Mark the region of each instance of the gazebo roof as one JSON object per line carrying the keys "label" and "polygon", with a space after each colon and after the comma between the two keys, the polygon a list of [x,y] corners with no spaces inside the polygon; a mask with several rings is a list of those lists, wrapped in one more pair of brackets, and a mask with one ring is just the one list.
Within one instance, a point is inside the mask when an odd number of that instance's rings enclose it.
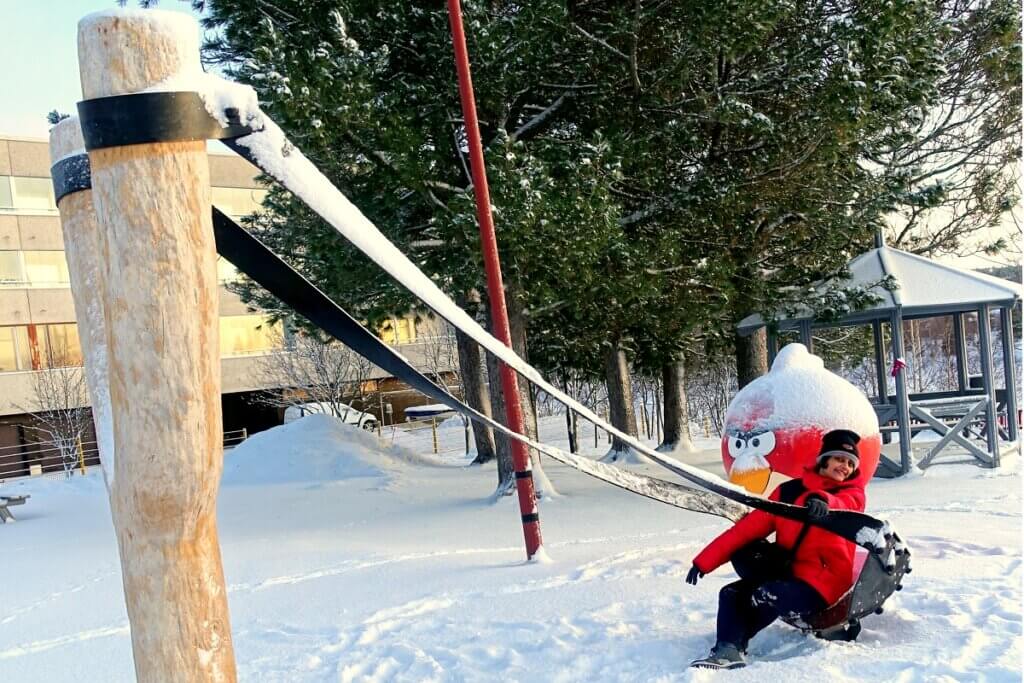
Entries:
{"label": "gazebo roof", "polygon": [[[883,246],[871,250],[853,259],[848,266],[851,278],[840,283],[849,286],[872,286],[870,291],[882,297],[878,303],[845,316],[843,322],[868,321],[888,316],[891,311],[900,307],[904,316],[920,316],[937,315],[974,310],[981,304],[1012,305],[1020,296],[1021,284],[999,278],[941,263],[894,248]],[[758,313],[742,319],[737,330],[742,334],[747,334],[765,325],[763,318]],[[810,310],[802,309],[792,316],[781,317],[780,321],[805,321],[813,317]],[[887,276],[892,276],[898,285],[898,289],[888,290],[877,284]],[[815,285],[815,289],[824,290],[831,282],[826,281]]]}

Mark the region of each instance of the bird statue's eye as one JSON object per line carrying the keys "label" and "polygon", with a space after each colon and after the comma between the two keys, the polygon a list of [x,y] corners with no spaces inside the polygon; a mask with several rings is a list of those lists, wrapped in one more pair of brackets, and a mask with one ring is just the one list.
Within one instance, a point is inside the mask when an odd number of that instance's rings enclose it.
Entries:
{"label": "bird statue's eye", "polygon": [[728,441],[728,448],[730,456],[735,459],[741,456],[747,451],[748,445],[747,441],[740,437],[734,437]]}
{"label": "bird statue's eye", "polygon": [[748,449],[748,453],[764,457],[768,456],[774,449],[776,444],[775,434],[771,431],[766,431],[750,439],[750,444]]}

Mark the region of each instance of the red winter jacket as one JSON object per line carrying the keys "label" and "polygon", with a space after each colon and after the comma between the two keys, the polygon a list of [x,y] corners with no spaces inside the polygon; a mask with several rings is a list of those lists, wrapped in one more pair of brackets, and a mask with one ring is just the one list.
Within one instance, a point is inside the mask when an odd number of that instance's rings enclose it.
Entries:
{"label": "red winter jacket", "polygon": [[[797,550],[792,565],[792,575],[813,587],[829,605],[835,603],[854,583],[853,570],[854,544],[830,532],[811,525]],[[707,574],[727,562],[738,549],[756,540],[765,538],[775,531],[777,543],[788,550],[792,548],[804,522],[787,519],[759,510],[753,510],[710,543],[692,562],[700,571]],[[823,477],[813,470],[807,470],[800,480],[805,490],[794,500],[783,501],[803,506],[808,495],[817,494],[827,501],[830,509],[865,510],[865,496],[863,476],[858,470],[851,479],[840,482]],[[790,482],[786,482],[775,489],[768,499],[778,501],[782,490]]]}

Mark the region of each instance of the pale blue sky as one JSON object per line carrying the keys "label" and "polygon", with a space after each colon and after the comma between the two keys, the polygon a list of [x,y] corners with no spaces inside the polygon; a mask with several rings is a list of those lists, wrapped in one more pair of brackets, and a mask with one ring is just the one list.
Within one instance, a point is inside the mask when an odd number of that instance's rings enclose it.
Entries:
{"label": "pale blue sky", "polygon": [[[75,113],[75,105],[81,98],[77,58],[77,21],[88,13],[119,7],[115,0],[0,0],[0,135],[47,139],[49,128],[45,115],[54,108],[67,113]],[[179,0],[161,0],[159,9],[191,13],[190,3]],[[139,4],[134,0],[128,0],[127,8],[136,8]]]}

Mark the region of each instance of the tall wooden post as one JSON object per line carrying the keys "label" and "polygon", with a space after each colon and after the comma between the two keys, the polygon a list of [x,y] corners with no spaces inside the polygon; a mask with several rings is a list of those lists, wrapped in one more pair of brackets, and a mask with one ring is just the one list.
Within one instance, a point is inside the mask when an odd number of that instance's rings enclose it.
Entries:
{"label": "tall wooden post", "polygon": [[[211,195],[205,141],[137,145],[90,151],[93,197],[99,224],[106,236],[103,266],[107,300],[104,312],[108,345],[110,394],[117,454],[111,504],[118,539],[137,679],[143,682],[235,681],[236,674],[216,522],[216,496],[223,464],[216,261],[211,219]],[[79,59],[83,96],[90,99],[141,91],[170,77],[200,74],[198,29],[193,18],[171,11],[90,14],[78,24]]]}
{"label": "tall wooden post", "polygon": [[[68,264],[72,295],[84,360],[86,378],[102,470],[108,490],[114,485],[114,466],[115,454],[107,372],[107,348],[103,307],[106,301],[106,283],[101,272],[102,235],[98,228],[91,189],[81,189],[58,199],[66,258]],[[71,117],[56,124],[50,134],[50,149],[54,178],[74,176],[80,179],[88,172],[87,159],[81,158],[85,151],[78,117]]]}

